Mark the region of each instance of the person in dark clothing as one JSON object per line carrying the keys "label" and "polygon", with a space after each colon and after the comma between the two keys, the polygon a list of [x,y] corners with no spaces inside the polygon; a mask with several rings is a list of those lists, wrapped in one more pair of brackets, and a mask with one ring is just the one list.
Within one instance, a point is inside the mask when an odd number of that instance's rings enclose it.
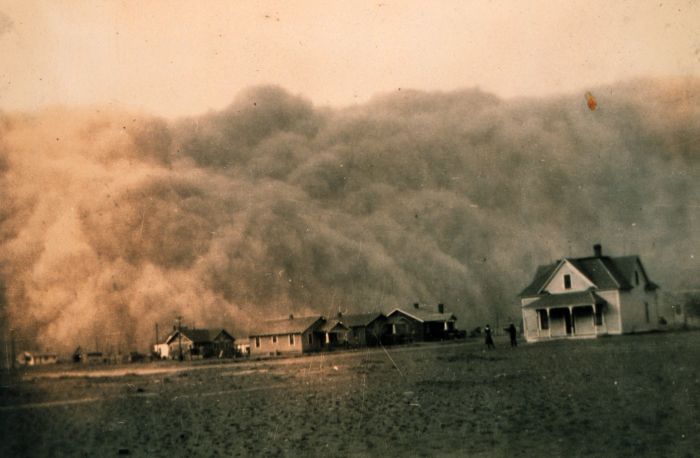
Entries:
{"label": "person in dark clothing", "polygon": [[512,322],[507,329],[506,329],[510,337],[510,341],[511,347],[517,347],[517,332],[516,328]]}
{"label": "person in dark clothing", "polygon": [[487,349],[495,349],[494,340],[493,342],[491,327],[490,329],[490,325],[487,324],[485,328],[484,327],[485,339],[485,343],[487,347]]}

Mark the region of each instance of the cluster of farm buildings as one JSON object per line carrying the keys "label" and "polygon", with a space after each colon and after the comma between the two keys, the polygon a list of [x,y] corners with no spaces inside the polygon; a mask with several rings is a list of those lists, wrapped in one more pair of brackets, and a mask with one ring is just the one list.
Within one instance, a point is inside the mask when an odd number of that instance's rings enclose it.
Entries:
{"label": "cluster of farm buildings", "polygon": [[356,314],[339,314],[332,319],[320,315],[297,317],[290,314],[287,318],[263,322],[243,339],[236,340],[227,330],[190,329],[186,328],[174,329],[164,342],[155,345],[154,350],[161,358],[178,359],[188,359],[242,355],[257,357],[299,354],[342,348],[353,348],[423,341],[452,339],[465,336],[465,332],[455,328],[456,315],[445,311],[443,303],[432,307],[415,303],[411,309],[395,309],[387,314],[379,312]]}
{"label": "cluster of farm buildings", "polygon": [[[666,323],[659,310],[658,286],[649,278],[639,256],[610,257],[603,254],[601,245],[595,245],[592,257],[566,258],[538,267],[530,284],[519,294],[522,317],[521,331],[527,342],[572,338],[593,338],[598,336],[650,331],[662,328]],[[237,339],[225,329],[192,329],[177,326],[164,341],[154,345],[154,354],[161,359],[192,359],[242,356],[261,357],[298,354],[343,348],[353,348],[465,337],[466,332],[456,329],[456,315],[446,311],[444,305],[431,306],[415,303],[412,307],[395,309],[388,313],[339,314],[331,319],[320,315],[297,317],[290,315],[283,319],[263,322],[244,337]],[[55,355],[46,354],[34,356],[25,352],[23,356],[27,364],[55,362]],[[102,355],[86,354],[81,358],[85,362],[93,361]]]}

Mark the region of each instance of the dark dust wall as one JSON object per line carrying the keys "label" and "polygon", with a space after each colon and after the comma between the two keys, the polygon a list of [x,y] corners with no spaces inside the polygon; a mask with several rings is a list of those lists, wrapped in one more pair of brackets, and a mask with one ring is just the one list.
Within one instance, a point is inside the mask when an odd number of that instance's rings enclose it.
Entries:
{"label": "dark dust wall", "polygon": [[666,288],[691,283],[699,267],[697,219],[700,84],[694,79],[644,80],[590,89],[599,105],[591,112],[582,93],[544,99],[503,99],[475,90],[433,93],[403,90],[348,109],[326,109],[274,86],[244,90],[227,109],[194,118],[170,121],[99,109],[55,109],[32,114],[3,114],[0,119],[0,273],[7,286],[7,318],[20,332],[47,347],[69,349],[77,344],[144,346],[152,340],[154,322],[166,330],[178,313],[197,325],[242,330],[263,317],[373,310],[379,305],[402,306],[415,302],[446,303],[466,329],[515,314],[515,295],[529,280],[537,264],[568,255],[584,255],[596,241],[612,254],[640,253],[652,278]]}

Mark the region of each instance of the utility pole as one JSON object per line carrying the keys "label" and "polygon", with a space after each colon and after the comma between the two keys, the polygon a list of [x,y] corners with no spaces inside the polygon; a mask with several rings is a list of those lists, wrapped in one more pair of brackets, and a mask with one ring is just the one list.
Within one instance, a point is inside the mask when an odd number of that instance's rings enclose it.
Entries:
{"label": "utility pole", "polygon": [[183,360],[182,345],[182,339],[181,328],[182,316],[179,316],[175,319],[177,319],[178,338],[179,354],[179,360],[181,361]]}
{"label": "utility pole", "polygon": [[16,368],[16,354],[15,335],[15,331],[14,329],[10,329],[11,339],[11,366],[13,370]]}

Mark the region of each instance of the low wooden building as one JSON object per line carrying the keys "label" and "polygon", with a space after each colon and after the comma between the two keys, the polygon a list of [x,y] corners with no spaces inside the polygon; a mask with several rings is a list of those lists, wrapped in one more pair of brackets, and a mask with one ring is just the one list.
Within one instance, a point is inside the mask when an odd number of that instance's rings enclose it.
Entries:
{"label": "low wooden building", "polygon": [[41,353],[37,352],[23,351],[17,358],[17,362],[21,365],[28,366],[32,366],[52,364],[56,364],[58,361],[58,356],[53,353]]}
{"label": "low wooden building", "polygon": [[238,338],[235,342],[235,357],[250,357],[250,341],[246,336],[244,339]]}
{"label": "low wooden building", "polygon": [[213,357],[223,358],[228,357],[233,357],[235,351],[234,344],[235,340],[233,336],[224,329],[191,329],[183,327],[179,330],[176,330],[167,338],[166,343],[169,347],[168,354],[172,359],[197,359]]}
{"label": "low wooden building", "polygon": [[160,359],[169,359],[170,355],[170,346],[166,343],[160,343],[154,345],[153,350],[154,355],[155,355]]}
{"label": "low wooden building", "polygon": [[372,313],[340,315],[338,319],[349,328],[347,335],[347,341],[349,346],[354,347],[375,346],[380,344],[387,331],[387,318],[382,312],[372,312]]}
{"label": "low wooden building", "polygon": [[109,362],[108,358],[101,352],[97,351],[92,352],[87,352],[82,354],[81,361],[86,364],[105,364]]}
{"label": "low wooden building", "polygon": [[291,314],[288,318],[263,322],[249,334],[250,350],[251,357],[258,357],[291,354],[301,354],[320,350],[325,339],[325,332],[321,330],[326,321],[322,316],[295,317]]}
{"label": "low wooden building", "polygon": [[318,330],[323,334],[322,347],[324,349],[347,348],[348,344],[348,336],[349,328],[342,322],[338,319],[332,319],[326,321]]}
{"label": "low wooden building", "polygon": [[435,307],[425,306],[415,303],[412,309],[395,309],[387,315],[387,326],[386,341],[395,344],[428,340],[442,340],[453,338],[456,330],[455,325],[457,318],[451,313],[445,312],[443,303]]}

